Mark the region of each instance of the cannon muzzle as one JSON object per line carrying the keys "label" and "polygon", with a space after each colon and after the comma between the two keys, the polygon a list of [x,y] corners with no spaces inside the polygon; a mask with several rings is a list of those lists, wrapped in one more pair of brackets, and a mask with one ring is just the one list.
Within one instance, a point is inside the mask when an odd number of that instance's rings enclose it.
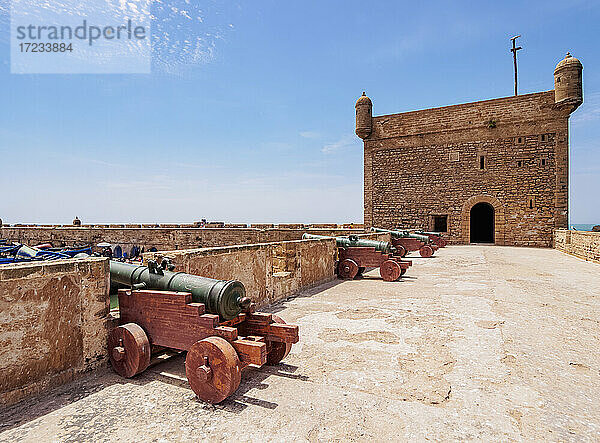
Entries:
{"label": "cannon muzzle", "polygon": [[189,274],[181,272],[172,272],[173,268],[165,261],[160,265],[153,261],[149,262],[149,266],[136,265],[110,260],[110,276],[111,282],[129,286],[134,289],[155,289],[160,290],[191,293],[193,301],[205,304],[206,313],[218,314],[224,320],[229,320],[235,317],[250,305],[251,301],[246,295],[245,288],[241,282],[233,280],[218,280]]}

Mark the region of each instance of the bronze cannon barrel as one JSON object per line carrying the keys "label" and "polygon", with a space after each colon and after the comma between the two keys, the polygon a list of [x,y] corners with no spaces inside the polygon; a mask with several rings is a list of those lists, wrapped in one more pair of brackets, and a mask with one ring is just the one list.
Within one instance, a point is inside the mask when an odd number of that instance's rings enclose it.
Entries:
{"label": "bronze cannon barrel", "polygon": [[390,233],[393,238],[411,238],[419,240],[427,244],[431,242],[431,239],[426,235],[419,234],[405,230],[390,230],[372,227],[371,230],[373,232],[386,233]]}
{"label": "bronze cannon barrel", "polygon": [[233,280],[218,280],[189,274],[181,272],[173,272],[157,265],[156,262],[149,262],[149,266],[136,265],[110,260],[110,276],[111,282],[129,286],[135,289],[155,289],[160,290],[191,293],[193,301],[205,304],[206,313],[218,314],[224,320],[229,320],[236,317],[245,308],[252,302],[246,295],[245,288],[241,282]]}
{"label": "bronze cannon barrel", "polygon": [[304,233],[302,239],[322,239],[335,238],[338,247],[373,247],[377,251],[384,253],[393,253],[396,249],[388,242],[365,239],[361,239],[355,236],[343,237],[333,237]]}

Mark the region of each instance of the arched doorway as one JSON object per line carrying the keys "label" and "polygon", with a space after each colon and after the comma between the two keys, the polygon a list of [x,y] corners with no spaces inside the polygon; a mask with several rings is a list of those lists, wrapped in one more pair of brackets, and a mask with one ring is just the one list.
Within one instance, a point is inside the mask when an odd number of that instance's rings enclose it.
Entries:
{"label": "arched doorway", "polygon": [[470,243],[495,243],[494,234],[494,207],[490,204],[486,202],[481,202],[472,206],[470,213]]}

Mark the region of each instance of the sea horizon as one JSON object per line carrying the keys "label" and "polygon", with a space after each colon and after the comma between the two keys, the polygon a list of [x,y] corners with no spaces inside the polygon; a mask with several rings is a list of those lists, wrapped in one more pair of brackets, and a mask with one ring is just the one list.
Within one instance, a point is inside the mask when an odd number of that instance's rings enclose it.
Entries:
{"label": "sea horizon", "polygon": [[600,225],[600,223],[593,223],[591,224],[571,224],[569,225],[570,229],[574,229],[580,231],[591,231],[593,227],[593,226]]}

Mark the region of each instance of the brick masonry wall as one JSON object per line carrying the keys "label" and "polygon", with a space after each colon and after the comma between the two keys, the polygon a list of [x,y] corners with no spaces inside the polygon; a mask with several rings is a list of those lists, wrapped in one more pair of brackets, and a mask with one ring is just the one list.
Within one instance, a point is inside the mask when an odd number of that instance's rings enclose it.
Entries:
{"label": "brick masonry wall", "polygon": [[94,368],[106,361],[106,343],[109,320],[109,283],[108,260],[101,258],[0,266],[0,375],[0,404],[7,405],[46,389],[71,380],[79,373]]}
{"label": "brick masonry wall", "polygon": [[334,239],[323,240],[303,240],[212,248],[157,252],[144,254],[144,261],[158,257],[169,257],[176,266],[175,270],[217,279],[238,280],[244,284],[248,295],[258,307],[262,307],[291,295],[301,290],[332,280],[335,276],[334,261],[336,250]]}
{"label": "brick masonry wall", "polygon": [[564,230],[556,230],[554,233],[554,247],[558,250],[575,256],[585,260],[600,263],[600,232],[599,232]]}
{"label": "brick masonry wall", "polygon": [[[478,202],[488,202],[495,208],[495,239],[497,244],[551,247],[553,229],[566,227],[568,203],[568,111],[554,106],[554,91],[545,92],[391,115],[373,117],[373,131],[364,144],[365,187],[365,227],[433,229],[433,215],[448,215],[449,241],[456,243],[468,243],[470,239],[470,208]],[[479,161],[481,155],[485,156],[485,168],[481,171]],[[495,127],[490,127],[490,121],[494,121]]]}
{"label": "brick masonry wall", "polygon": [[123,251],[129,251],[132,246],[143,247],[147,250],[153,246],[158,250],[171,250],[275,242],[301,239],[304,232],[308,232],[320,235],[341,235],[358,234],[363,232],[362,225],[355,229],[343,228],[300,227],[295,229],[289,228],[271,228],[267,229],[249,228],[204,228],[182,227],[176,224],[169,227],[95,227],[85,226],[81,227],[65,226],[4,226],[0,228],[0,239],[5,239],[31,245],[49,242],[56,246],[72,246],[76,244],[97,244],[103,241],[116,245],[121,245]]}

